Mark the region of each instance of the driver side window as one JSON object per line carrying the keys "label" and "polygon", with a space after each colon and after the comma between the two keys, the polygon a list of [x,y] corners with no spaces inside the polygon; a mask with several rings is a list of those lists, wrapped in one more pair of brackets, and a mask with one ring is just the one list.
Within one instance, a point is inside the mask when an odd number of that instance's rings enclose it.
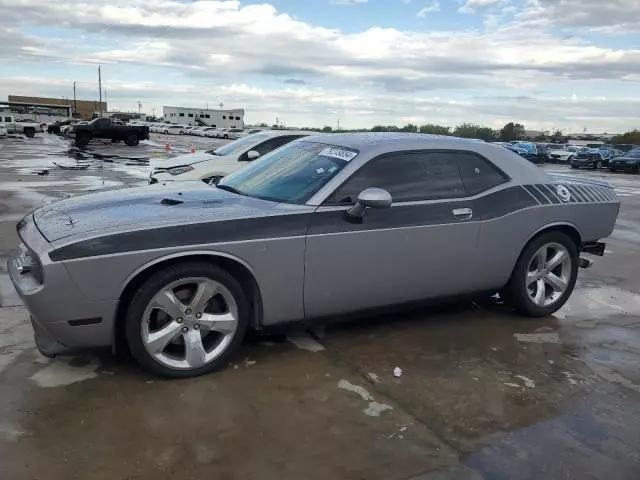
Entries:
{"label": "driver side window", "polygon": [[[287,136],[279,136],[267,140],[249,149],[249,151],[253,150],[258,152],[261,157],[282,146],[290,142],[295,137]],[[241,160],[248,161],[247,152],[243,155]]]}
{"label": "driver side window", "polygon": [[383,157],[369,162],[363,167],[331,196],[326,203],[335,204],[355,203],[358,194],[367,187],[378,187],[387,190],[391,195],[393,202],[402,202],[461,197],[466,194],[463,182],[456,162],[440,155],[427,153],[406,153]]}

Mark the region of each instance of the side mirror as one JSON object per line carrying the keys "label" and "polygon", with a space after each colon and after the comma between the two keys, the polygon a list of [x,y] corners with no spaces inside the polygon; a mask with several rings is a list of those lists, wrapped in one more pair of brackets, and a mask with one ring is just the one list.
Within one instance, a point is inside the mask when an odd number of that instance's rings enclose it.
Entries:
{"label": "side mirror", "polygon": [[392,202],[392,198],[389,192],[383,189],[373,187],[371,188],[367,188],[361,192],[358,196],[356,204],[351,208],[345,212],[348,218],[358,220],[362,220],[366,208],[387,209],[391,207]]}
{"label": "side mirror", "polygon": [[259,152],[254,150],[250,150],[247,154],[247,157],[249,161],[254,160],[260,157],[260,153]]}

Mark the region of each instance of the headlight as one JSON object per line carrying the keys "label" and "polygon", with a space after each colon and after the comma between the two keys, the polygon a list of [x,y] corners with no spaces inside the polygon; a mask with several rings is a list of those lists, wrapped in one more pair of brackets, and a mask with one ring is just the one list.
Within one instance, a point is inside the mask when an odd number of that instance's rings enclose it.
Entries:
{"label": "headlight", "polygon": [[192,166],[186,165],[188,166],[181,166],[168,169],[166,172],[173,176],[183,174],[193,170]]}

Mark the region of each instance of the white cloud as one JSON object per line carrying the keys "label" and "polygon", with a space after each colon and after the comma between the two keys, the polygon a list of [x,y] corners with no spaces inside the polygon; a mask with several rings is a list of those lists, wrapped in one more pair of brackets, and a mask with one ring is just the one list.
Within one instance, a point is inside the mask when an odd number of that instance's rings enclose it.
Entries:
{"label": "white cloud", "polygon": [[[31,73],[0,79],[0,93],[50,94],[66,89],[78,71],[87,72],[85,65],[103,64],[111,102],[124,107],[135,96],[152,105],[218,103],[220,97],[226,105],[242,106],[261,120],[286,110],[298,122],[317,126],[340,114],[342,125],[364,126],[437,112],[438,121],[453,125],[467,118],[467,112],[474,112],[470,120],[484,123],[510,116],[542,125],[551,120],[561,126],[576,122],[570,114],[565,120],[555,114],[554,101],[562,103],[552,92],[570,83],[583,92],[625,92],[640,80],[640,49],[601,46],[575,36],[561,36],[548,29],[550,6],[540,0],[536,0],[512,23],[504,24],[496,16],[481,30],[435,31],[408,31],[373,26],[353,33],[313,25],[280,12],[270,5],[197,0],[187,6],[175,0],[111,0],[108,4],[86,0],[60,0],[56,2],[0,0],[0,64],[11,64],[13,73],[20,67]],[[633,127],[636,121],[625,106],[619,116],[610,115],[609,105],[623,105],[611,99],[605,103],[587,99],[576,104],[575,116],[583,118],[590,107],[594,123],[611,130],[622,124]],[[66,30],[65,38],[37,38],[21,29],[34,26]],[[53,78],[47,69],[52,64],[64,65],[70,78]],[[48,80],[40,83],[14,80],[33,76],[32,71]],[[496,92],[512,97],[527,97],[527,101],[500,100]],[[77,38],[84,35],[83,41],[69,41],[69,32]],[[594,25],[591,16],[584,26]],[[637,109],[638,101],[627,103]],[[145,79],[132,83],[131,78]]]}
{"label": "white cloud", "polygon": [[510,0],[467,0],[464,4],[458,8],[458,12],[461,13],[470,14],[475,13],[475,8],[481,8],[490,7],[502,3],[506,3]]}
{"label": "white cloud", "polygon": [[438,1],[439,0],[432,0],[432,2],[421,9],[417,14],[418,18],[423,18],[427,16],[429,13],[434,12],[440,11],[440,5]]}
{"label": "white cloud", "polygon": [[354,5],[363,4],[368,2],[368,0],[330,0],[331,5],[332,4],[339,5]]}

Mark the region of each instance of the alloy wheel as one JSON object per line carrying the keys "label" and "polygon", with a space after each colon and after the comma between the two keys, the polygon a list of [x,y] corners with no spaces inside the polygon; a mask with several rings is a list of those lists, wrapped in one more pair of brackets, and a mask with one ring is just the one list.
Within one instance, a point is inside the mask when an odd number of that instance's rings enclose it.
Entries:
{"label": "alloy wheel", "polygon": [[563,295],[569,286],[572,268],[572,262],[571,257],[567,249],[559,243],[548,243],[539,248],[530,260],[527,271],[525,286],[530,299],[536,306],[545,307],[551,305],[558,301]]}
{"label": "alloy wheel", "polygon": [[163,365],[173,369],[188,370],[196,369],[210,363],[223,354],[231,342],[238,328],[238,308],[236,300],[228,289],[220,283],[212,279],[204,277],[180,279],[167,285],[151,298],[143,314],[141,333],[144,346],[147,352]]}

